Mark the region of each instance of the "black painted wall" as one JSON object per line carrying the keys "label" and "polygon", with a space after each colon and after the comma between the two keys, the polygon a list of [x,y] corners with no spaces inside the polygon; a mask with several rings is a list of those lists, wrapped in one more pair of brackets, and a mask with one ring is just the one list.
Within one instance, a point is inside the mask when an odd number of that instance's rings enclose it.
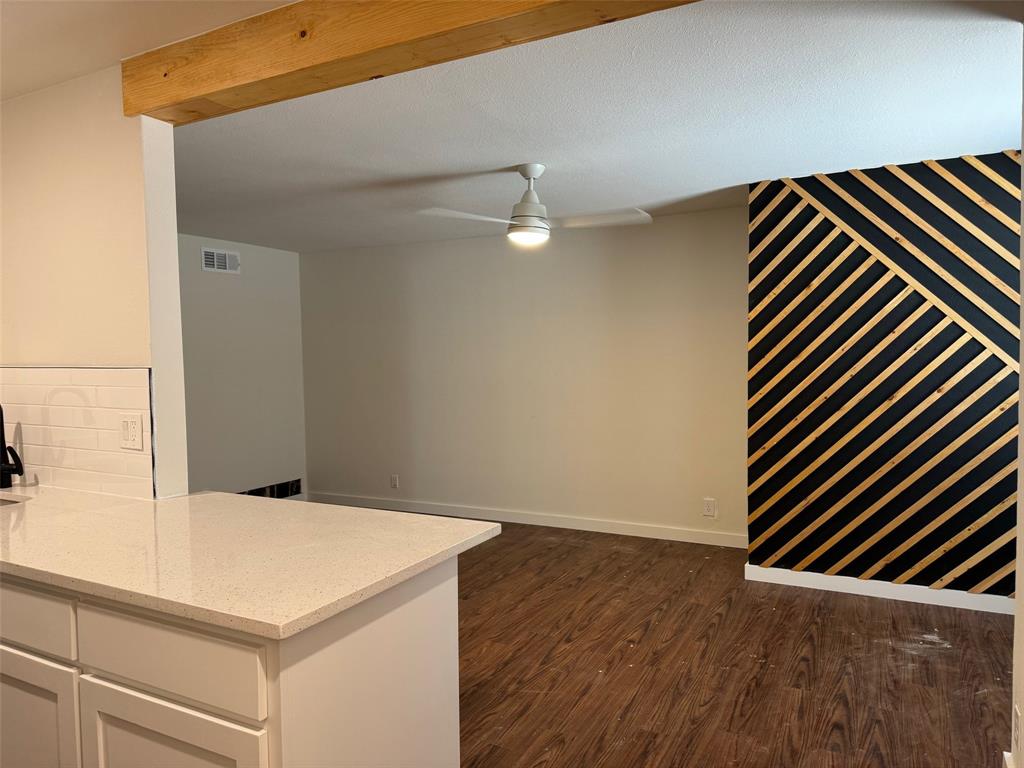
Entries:
{"label": "black painted wall", "polygon": [[1003,595],[1013,593],[1020,288],[1020,154],[1011,152],[759,183],[750,187],[748,472],[750,560],[753,564]]}

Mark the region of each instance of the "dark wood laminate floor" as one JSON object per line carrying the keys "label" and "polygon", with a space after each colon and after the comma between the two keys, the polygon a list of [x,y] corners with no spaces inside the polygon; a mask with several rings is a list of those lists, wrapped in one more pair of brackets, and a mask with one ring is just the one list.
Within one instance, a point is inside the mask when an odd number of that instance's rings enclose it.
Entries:
{"label": "dark wood laminate floor", "polygon": [[538,527],[504,525],[504,534],[460,557],[462,768],[560,767],[585,768],[701,767],[910,768],[1001,768],[1001,750],[1009,746],[1012,631],[1011,617],[746,582],[741,573],[746,554],[740,550]]}

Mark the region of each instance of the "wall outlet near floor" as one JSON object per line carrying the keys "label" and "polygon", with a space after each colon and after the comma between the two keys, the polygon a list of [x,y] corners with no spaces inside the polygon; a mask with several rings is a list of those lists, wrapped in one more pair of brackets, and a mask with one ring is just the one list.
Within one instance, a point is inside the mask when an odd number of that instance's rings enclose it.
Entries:
{"label": "wall outlet near floor", "polygon": [[393,489],[400,489],[400,480],[398,474],[392,474],[390,477],[390,487]]}
{"label": "wall outlet near floor", "polygon": [[703,497],[703,506],[702,513],[703,517],[717,519],[718,517],[718,503],[716,499],[709,497]]}
{"label": "wall outlet near floor", "polygon": [[120,448],[130,450],[143,451],[143,417],[141,413],[120,413]]}

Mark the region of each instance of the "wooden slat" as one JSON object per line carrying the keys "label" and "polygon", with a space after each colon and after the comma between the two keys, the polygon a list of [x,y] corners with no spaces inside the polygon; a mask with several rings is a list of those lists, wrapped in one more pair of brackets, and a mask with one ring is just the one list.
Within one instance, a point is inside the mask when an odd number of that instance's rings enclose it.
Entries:
{"label": "wooden slat", "polygon": [[984,547],[978,550],[966,560],[961,563],[930,585],[933,589],[943,588],[960,576],[996,552],[1005,545],[1014,541],[1016,537],[1016,530],[1012,528]]}
{"label": "wooden slat", "polygon": [[[931,273],[936,275],[973,304],[994,322],[1019,340],[1020,336],[1019,324],[1009,320],[933,259],[904,237],[895,229],[827,175],[817,173],[815,177],[864,217],[928,268]],[[907,272],[906,281],[921,291],[922,285]]]}
{"label": "wooden slat", "polygon": [[685,4],[693,0],[350,0],[303,0],[122,61],[123,112],[129,116],[144,114],[179,125],[520,44]]}
{"label": "wooden slat", "polygon": [[765,188],[769,185],[770,181],[768,180],[764,180],[758,183],[757,183],[753,190],[751,190],[748,196],[748,204],[753,203]]}
{"label": "wooden slat", "polygon": [[[833,306],[835,302],[861,278],[873,264],[878,263],[869,256],[823,300],[811,308],[803,317],[788,333],[760,358],[758,362],[749,368],[748,377],[753,377],[780,352],[785,349],[788,345],[826,310]],[[874,295],[879,288],[872,290],[882,279],[874,283],[854,302],[858,308]],[[832,325],[837,325],[835,320]]]}
{"label": "wooden slat", "polygon": [[974,587],[968,591],[972,593],[982,593],[984,592],[1008,576],[1014,573],[1015,569],[1015,562],[1011,561]]}
{"label": "wooden slat", "polygon": [[912,223],[927,234],[947,251],[953,254],[963,263],[1015,303],[1020,304],[1021,298],[1020,294],[973,257],[957,245],[875,181],[859,170],[854,170],[850,173]]}
{"label": "wooden slat", "polygon": [[[758,402],[822,344],[832,336],[860,307],[851,306],[834,322],[823,333],[818,335],[800,350],[798,354],[757,391],[748,401],[748,408]],[[893,278],[891,273],[886,273],[882,278],[868,289],[872,297]],[[890,303],[894,302],[899,303],[914,292],[910,286],[905,286]],[[866,301],[871,297],[866,294],[860,298]]]}
{"label": "wooden slat", "polygon": [[[981,458],[975,457],[966,465],[945,480],[936,493],[940,493],[955,484],[958,480],[976,467],[1005,444],[996,442],[989,453],[982,452]],[[795,517],[805,508],[806,504],[802,503],[795,508],[787,512],[785,516],[774,524],[760,536],[750,547],[750,552],[761,545],[784,525]],[[810,531],[802,535],[798,534],[798,540],[788,540],[781,549],[765,560],[764,564],[774,563],[807,535]],[[901,427],[890,429],[872,444],[871,448],[874,449],[886,442]],[[830,518],[842,508],[842,504],[835,504],[827,511]],[[841,476],[844,476],[857,465],[851,462],[849,466],[845,467]],[[857,464],[869,453],[866,449],[857,459]],[[825,491],[816,489],[814,496],[815,499]],[[830,478],[829,488],[837,481]],[[816,519],[812,524],[815,528],[820,525]],[[896,553],[890,553],[885,557],[895,557]],[[872,576],[879,567],[875,570],[869,569]],[[867,572],[860,578],[868,578]],[[866,546],[862,551],[866,551]]]}
{"label": "wooden slat", "polygon": [[[752,378],[795,338],[802,331],[840,296],[876,262],[870,256],[825,299],[820,303],[795,327],[781,340],[763,355],[755,365],[748,367],[748,380]],[[891,273],[885,273],[862,294],[820,334],[807,345],[802,348],[801,353],[811,351],[819,346],[826,334],[830,334],[841,325],[891,280]]]}
{"label": "wooden slat", "polygon": [[[773,434],[769,442],[773,446],[782,440],[795,428],[802,423],[819,408],[831,399],[844,386],[851,380],[870,362],[890,345],[900,335],[895,332],[885,336],[862,358],[852,365],[850,369],[833,381],[831,385],[801,411]],[[927,311],[927,307],[921,307],[914,313],[919,315]],[[933,328],[936,335],[939,329]],[[758,451],[765,450],[763,445]],[[748,459],[748,465],[753,462]]]}
{"label": "wooden slat", "polygon": [[[1004,378],[1006,369],[1000,375],[990,380],[958,405],[844,497],[834,508],[837,512],[905,459],[928,439],[936,434]],[[857,557],[908,520],[950,485],[939,484],[916,502],[898,514],[891,517],[886,523],[830,568],[827,573],[835,574]],[[949,457],[957,447],[965,443],[1016,402],[1016,395],[1012,395],[1002,404],[991,411],[981,420],[971,425],[952,442],[929,458],[932,467]],[[968,464],[969,470],[961,469],[950,477],[961,478],[977,465]],[[871,516],[866,512],[854,522],[859,524]]]}
{"label": "wooden slat", "polygon": [[753,348],[798,306],[803,303],[816,288],[836,269],[845,262],[846,258],[854,252],[858,247],[856,243],[852,243],[834,259],[819,273],[812,279],[806,287],[783,308],[777,312],[772,314],[771,318],[748,343],[748,350]]}
{"label": "wooden slat", "polygon": [[944,314],[954,319],[958,325],[1015,371],[1020,372],[1020,364],[1016,357],[1008,353],[976,328],[951,306],[936,295],[925,286],[916,283],[913,276],[859,234],[823,205],[800,185],[791,179],[784,179],[784,183],[790,186],[818,210],[821,211],[848,235],[871,253],[909,285],[924,296]]}
{"label": "wooden slat", "polygon": [[[934,468],[944,457],[935,456],[905,477],[879,500],[860,513],[855,519],[843,526],[842,531],[834,535],[794,566],[794,570],[805,570],[816,560],[833,547],[855,527],[874,514],[883,509],[915,482]],[[802,542],[826,522],[835,516],[844,506],[836,504],[824,514],[818,515],[769,557],[764,560],[763,565],[770,565]],[[995,440],[989,447],[994,454],[996,445],[1004,444],[1017,435],[1017,426]],[[957,438],[957,445],[967,441],[980,428],[975,424],[968,435]],[[966,466],[977,466],[982,460],[982,453]],[[835,572],[833,568],[829,568],[827,572]],[[849,555],[843,560],[849,562]]]}
{"label": "wooden slat", "polygon": [[783,260],[789,256],[792,252],[807,236],[812,231],[825,219],[821,213],[815,215],[809,223],[789,242],[780,251],[749,283],[748,291],[754,290]]}
{"label": "wooden slat", "polygon": [[[902,301],[902,297],[898,297],[899,301],[893,300],[878,312],[866,323],[860,326],[852,337],[832,353],[809,374],[787,390],[783,396],[764,415],[748,428],[748,438],[772,418],[795,397],[800,393],[824,371],[851,348],[861,338],[876,326],[878,322]],[[894,329],[886,335],[862,358],[854,363],[839,379],[845,383],[868,362],[887,347],[926,313],[932,307],[925,301]],[[831,385],[826,392],[833,392]]]}
{"label": "wooden slat", "polygon": [[[869,578],[873,576],[943,524],[954,517],[1000,482],[1011,475],[1016,469],[1015,462],[1000,470],[949,508],[944,510],[924,526],[916,530],[905,539],[894,549],[861,574],[860,578]],[[987,523],[997,515],[1016,502],[1016,493],[1002,503],[973,522],[965,529],[934,550],[894,579],[894,583],[904,583],[940,557],[960,540]]]}
{"label": "wooden slat", "polygon": [[1004,150],[1004,154],[1007,156],[1019,165],[1021,164],[1021,155],[1020,151],[1016,150]]}
{"label": "wooden slat", "polygon": [[[883,509],[895,498],[982,430],[1016,402],[1014,395],[969,428],[955,440],[911,473],[881,498],[856,517],[794,567],[798,570],[805,569],[854,529]],[[967,474],[1018,434],[1015,426],[1004,435],[965,465],[933,487],[920,500],[899,515],[901,521],[907,519]],[[835,574],[882,538],[878,532],[860,544],[827,570],[827,574]],[[801,532],[802,537],[807,534]]]}
{"label": "wooden slat", "polygon": [[[959,544],[965,542],[994,519],[1018,503],[1016,494],[1008,499],[1004,499],[980,517],[972,521],[967,527],[952,536],[921,559],[898,575],[893,581],[896,584],[905,584],[912,578]],[[988,482],[974,490],[971,495],[976,499],[985,491],[980,489],[986,486],[992,487]],[[959,502],[956,506],[956,511],[961,511],[967,506]],[[943,510],[942,519],[947,521],[950,516]],[[866,571],[862,578],[867,579]],[[933,520],[929,520],[930,528]],[[1016,467],[1010,467],[1011,472]]]}
{"label": "wooden slat", "polygon": [[[824,433],[843,416],[862,401],[892,374],[910,360],[934,337],[929,335],[942,329],[936,326],[895,360],[873,380],[848,401],[840,406],[820,425],[798,444],[749,485],[749,492],[755,491],[809,445]],[[941,365],[970,339],[966,334],[956,340],[877,407],[871,414],[838,438],[784,487],[784,491],[790,490],[856,436],[881,414],[891,407]],[[748,467],[765,455],[767,449],[774,446],[774,442],[770,441],[748,460]],[[755,519],[767,509],[766,502],[751,514],[750,518]]]}
{"label": "wooden slat", "polygon": [[[797,277],[802,273],[804,269],[814,261],[828,245],[832,243],[840,233],[840,229],[834,228],[822,240],[803,260],[792,269],[788,271],[758,305],[748,313],[748,321],[752,320],[765,308]],[[846,255],[844,251],[840,256]]]}
{"label": "wooden slat", "polygon": [[758,226],[764,221],[777,206],[791,191],[787,188],[783,187],[777,195],[770,201],[765,206],[762,210],[748,225],[748,234],[752,232]]}
{"label": "wooden slat", "polygon": [[967,218],[907,173],[901,167],[894,165],[886,165],[886,169],[902,181],[930,204],[940,210],[949,218],[1016,269],[1020,269],[1021,265],[1019,255],[1007,249]]}
{"label": "wooden slat", "polygon": [[1015,197],[1017,200],[1021,200],[1021,192],[1019,187],[1006,179],[990,167],[977,157],[973,156],[963,156],[962,159],[1008,193]]}
{"label": "wooden slat", "polygon": [[1020,222],[1008,215],[999,208],[990,202],[964,182],[958,177],[936,161],[925,161],[925,165],[981,209],[1007,227],[1015,234],[1019,236],[1021,232]]}
{"label": "wooden slat", "polygon": [[794,207],[758,244],[749,254],[748,262],[753,262],[756,257],[774,240],[783,229],[790,224],[793,220],[806,206],[806,201],[800,200]]}
{"label": "wooden slat", "polygon": [[[868,446],[812,490],[807,496],[785,513],[768,529],[750,545],[750,551],[760,546],[764,541],[796,516],[858,466],[874,451],[887,442],[905,426],[910,423],[942,397],[944,393],[961,381],[985,359],[979,356],[957,371],[939,388],[932,392],[896,423],[892,425]],[[750,521],[756,520],[814,471],[834,455],[848,440],[861,432],[868,424],[886,411],[892,403],[887,400],[877,407],[874,412],[854,428],[854,434],[844,439],[841,445],[833,445],[823,455],[819,457],[796,478],[777,491],[749,516]],[[905,389],[897,394],[901,396],[910,390]]]}

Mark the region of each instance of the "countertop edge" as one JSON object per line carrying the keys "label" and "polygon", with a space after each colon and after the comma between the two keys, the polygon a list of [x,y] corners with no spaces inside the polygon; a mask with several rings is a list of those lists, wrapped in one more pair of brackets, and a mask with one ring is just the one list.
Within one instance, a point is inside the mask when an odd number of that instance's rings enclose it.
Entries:
{"label": "countertop edge", "polygon": [[274,639],[282,640],[292,636],[410,579],[500,534],[501,530],[500,524],[494,522],[491,527],[471,536],[443,551],[415,563],[395,573],[376,582],[358,593],[350,595],[328,604],[316,610],[289,620],[279,627],[279,632]]}
{"label": "countertop edge", "polygon": [[464,539],[441,551],[377,581],[357,592],[326,603],[317,609],[287,620],[280,624],[241,616],[155,596],[131,592],[107,585],[5,561],[0,561],[0,574],[37,583],[43,586],[71,591],[82,595],[167,615],[175,618],[202,623],[221,629],[227,629],[271,640],[283,640],[334,616],[430,569],[500,534],[501,526],[497,523],[490,523],[490,527]]}

